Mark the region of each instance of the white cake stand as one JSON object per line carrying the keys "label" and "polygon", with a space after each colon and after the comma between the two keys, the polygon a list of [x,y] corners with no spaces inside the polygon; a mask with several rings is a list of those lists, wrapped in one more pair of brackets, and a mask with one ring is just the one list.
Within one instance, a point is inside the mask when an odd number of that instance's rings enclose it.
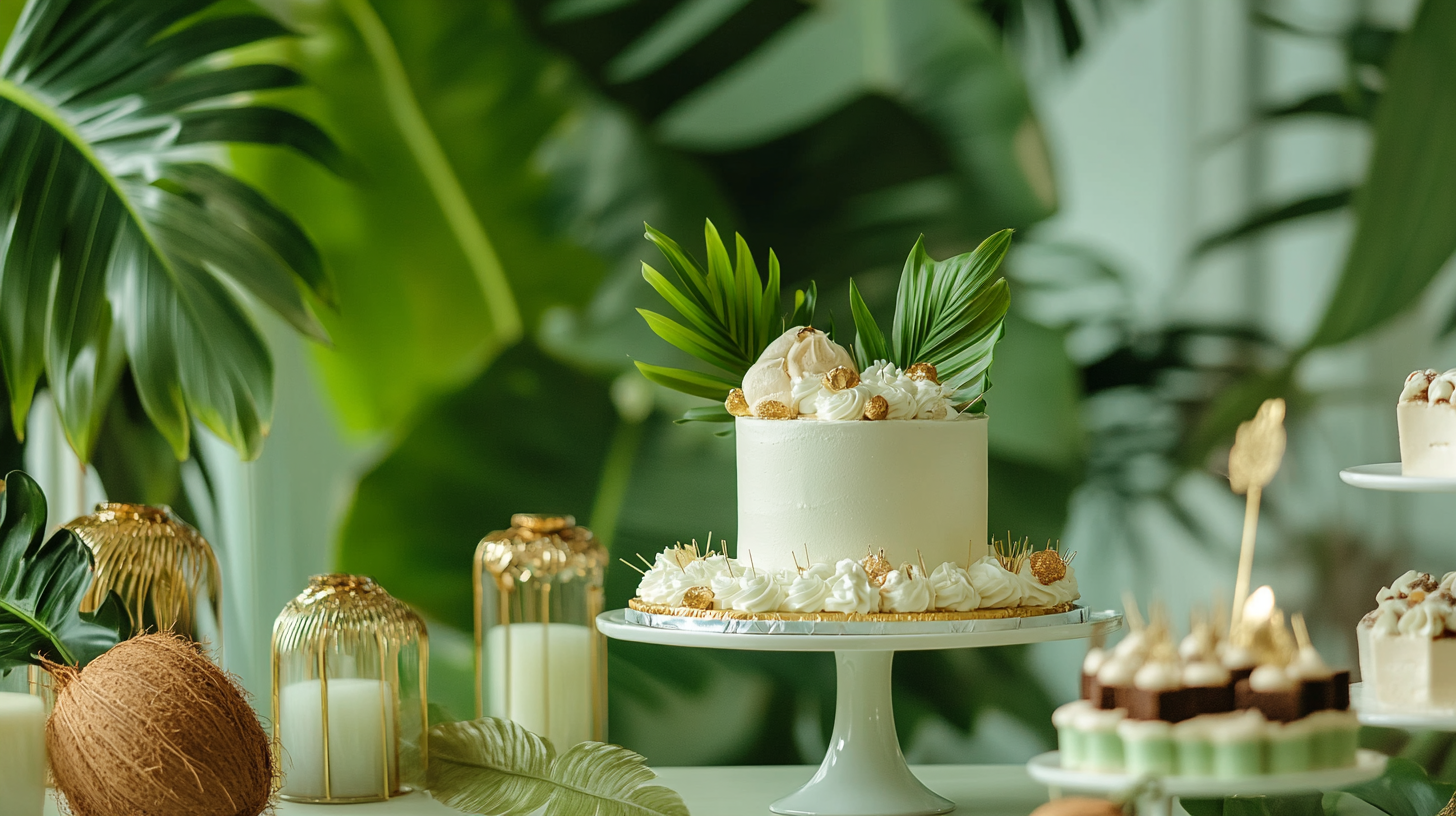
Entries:
{"label": "white cake stand", "polygon": [[1091,613],[1085,621],[1059,625],[1038,625],[992,631],[953,631],[957,622],[948,622],[943,633],[927,632],[927,623],[914,623],[917,634],[803,634],[733,633],[659,628],[627,622],[624,609],[602,613],[597,619],[598,629],[611,638],[638,642],[704,648],[789,652],[834,651],[837,665],[837,693],[834,729],[825,758],[816,774],[802,788],[770,805],[773,812],[790,816],[925,816],[950,812],[955,804],[929,790],[911,773],[900,750],[893,717],[891,695],[891,662],[895,651],[986,647],[1084,638],[1118,629],[1122,616],[1112,612]]}
{"label": "white cake stand", "polygon": [[1456,711],[1451,710],[1437,711],[1409,711],[1384,706],[1373,698],[1366,699],[1363,683],[1353,683],[1350,687],[1350,702],[1361,723],[1365,725],[1409,730],[1416,729],[1451,732],[1456,732]]}
{"label": "white cake stand", "polygon": [[1091,793],[1133,795],[1138,797],[1140,805],[1137,812],[1146,816],[1169,816],[1174,798],[1192,797],[1268,796],[1322,791],[1341,788],[1375,779],[1384,773],[1388,757],[1377,752],[1361,749],[1358,753],[1355,767],[1231,778],[1209,777],[1155,777],[1063,769],[1060,764],[1059,752],[1049,752],[1033,758],[1027,765],[1029,776],[1051,788]]}
{"label": "white cake stand", "polygon": [[1359,488],[1397,492],[1440,493],[1456,492],[1456,478],[1421,477],[1403,475],[1400,462],[1355,466],[1340,471],[1340,478],[1346,483]]}

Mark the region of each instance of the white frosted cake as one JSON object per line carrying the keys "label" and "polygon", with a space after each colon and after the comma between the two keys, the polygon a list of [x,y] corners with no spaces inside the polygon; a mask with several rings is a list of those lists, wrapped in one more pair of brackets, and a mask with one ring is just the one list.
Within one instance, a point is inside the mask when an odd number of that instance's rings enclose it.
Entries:
{"label": "white frosted cake", "polygon": [[684,420],[733,421],[736,438],[738,530],[734,558],[726,543],[669,547],[648,562],[631,607],[638,611],[677,615],[827,620],[834,616],[913,616],[919,619],[1031,616],[1070,609],[1079,597],[1075,572],[1054,545],[1037,551],[1028,540],[987,547],[987,425],[983,392],[1010,298],[1006,282],[995,273],[1011,242],[1009,229],[991,236],[971,253],[936,262],[917,241],[902,273],[890,330],[882,331],[851,280],[853,351],[812,325],[817,288],[795,292],[792,316],[780,312],[779,269],[771,252],[768,279],[762,279],[741,235],[733,262],[711,222],[704,228],[709,261],[706,271],[669,238],[648,227],[646,236],[660,247],[677,282],[644,264],[644,277],[687,321],[682,324],[648,310],[639,310],[658,336],[734,378],[636,363],[648,380],[691,394],[723,400],[723,408],[693,408]]}
{"label": "white frosted cake", "polygon": [[737,418],[738,555],[768,569],[784,569],[816,562],[836,563],[846,558],[856,560],[881,550],[890,563],[972,563],[987,554],[987,421],[984,416],[967,416],[956,421],[792,422],[750,418]]}
{"label": "white frosted cake", "polygon": [[1409,476],[1436,477],[1456,477],[1456,410],[1451,401],[1456,385],[1456,368],[1441,374],[1432,369],[1412,372],[1407,378],[1397,406],[1397,418],[1403,474]]}
{"label": "white frosted cake", "polygon": [[1403,711],[1456,711],[1456,594],[1456,572],[1448,573],[1439,581],[1429,574],[1411,570],[1377,594],[1377,608],[1364,617],[1357,628],[1361,673],[1367,700],[1371,697],[1382,707]]}

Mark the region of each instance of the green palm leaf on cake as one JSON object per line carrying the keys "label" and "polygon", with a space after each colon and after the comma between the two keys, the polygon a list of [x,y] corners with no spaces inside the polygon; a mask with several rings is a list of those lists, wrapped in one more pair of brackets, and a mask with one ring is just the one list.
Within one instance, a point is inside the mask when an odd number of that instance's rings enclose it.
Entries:
{"label": "green palm leaf on cake", "polygon": [[523,816],[544,807],[548,816],[555,814],[585,816],[689,816],[680,795],[666,787],[649,784],[655,777],[641,756],[622,747],[595,742],[580,743],[559,756],[550,742],[509,721],[490,717],[441,725],[431,729],[429,743],[430,758],[428,787],[433,797],[446,805],[468,812],[496,816]]}
{"label": "green palm leaf on cake", "polygon": [[[660,249],[676,279],[670,278],[644,262],[643,277],[683,319],[678,321],[647,309],[638,310],[653,331],[673,346],[719,370],[722,374],[636,362],[637,367],[651,382],[721,404],[691,409],[684,420],[731,421],[722,403],[774,337],[788,326],[813,324],[818,287],[796,291],[792,310],[785,316],[780,298],[780,271],[777,257],[770,249],[768,278],[765,283],[742,236],[736,236],[736,256],[733,262],[711,220],[704,226],[708,261],[706,270],[669,237],[648,225],[645,236]],[[1001,230],[972,251],[938,262],[927,254],[921,236],[912,249],[901,276],[891,330],[887,338],[851,279],[850,299],[856,334],[853,353],[861,370],[878,360],[888,360],[903,369],[920,362],[934,365],[954,404],[969,411],[983,411],[995,343],[1000,339],[1010,299],[1007,282],[996,274],[1010,246],[1012,230]]]}
{"label": "green palm leaf on cake", "polygon": [[67,438],[80,457],[89,458],[108,405],[128,364],[142,407],[180,459],[187,456],[192,419],[206,426],[249,458],[257,456],[272,413],[272,363],[262,336],[231,289],[242,288],[312,338],[326,337],[304,298],[304,289],[330,304],[333,290],[315,248],[296,223],[251,188],[208,161],[212,144],[253,143],[289,146],[335,169],[343,165],[339,151],[322,130],[291,112],[252,104],[250,93],[300,84],[299,74],[278,65],[220,65],[217,53],[289,33],[262,14],[211,12],[215,0],[29,0],[0,59],[0,212],[10,226],[0,249],[0,355],[16,433],[20,433],[42,374],[55,399]]}

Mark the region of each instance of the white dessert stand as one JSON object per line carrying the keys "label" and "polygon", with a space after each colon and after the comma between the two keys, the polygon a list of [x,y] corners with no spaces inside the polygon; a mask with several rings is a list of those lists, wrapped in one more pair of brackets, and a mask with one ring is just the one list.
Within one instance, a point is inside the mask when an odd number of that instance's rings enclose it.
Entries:
{"label": "white dessert stand", "polygon": [[1170,776],[1166,777],[1136,776],[1131,774],[1070,770],[1061,767],[1059,753],[1054,751],[1034,757],[1027,765],[1029,776],[1055,790],[1062,789],[1089,793],[1137,795],[1140,805],[1137,812],[1146,816],[1167,816],[1172,813],[1173,799],[1182,797],[1268,796],[1323,791],[1342,788],[1379,778],[1385,771],[1387,757],[1377,752],[1360,749],[1355,767],[1231,778]]}
{"label": "white dessert stand", "polygon": [[955,804],[927,789],[910,771],[900,750],[892,711],[891,672],[893,653],[899,651],[985,647],[1078,639],[1113,631],[1121,626],[1121,615],[1111,612],[1090,613],[1084,621],[1058,625],[1036,625],[1010,629],[964,632],[924,632],[928,624],[916,623],[917,634],[807,634],[733,633],[660,628],[627,622],[624,609],[599,614],[596,625],[603,634],[616,639],[664,645],[741,650],[836,653],[837,691],[834,729],[825,758],[816,774],[801,789],[771,804],[771,811],[788,816],[925,816],[953,811]]}
{"label": "white dessert stand", "polygon": [[1341,479],[1346,483],[1359,488],[1397,492],[1440,493],[1456,492],[1456,478],[1421,477],[1403,475],[1400,462],[1363,465],[1347,468],[1340,472]]}
{"label": "white dessert stand", "polygon": [[1365,725],[1409,730],[1418,729],[1437,731],[1456,732],[1456,711],[1414,711],[1402,710],[1384,706],[1372,698],[1366,699],[1363,683],[1353,683],[1350,687],[1350,696],[1351,708],[1355,710],[1360,722]]}

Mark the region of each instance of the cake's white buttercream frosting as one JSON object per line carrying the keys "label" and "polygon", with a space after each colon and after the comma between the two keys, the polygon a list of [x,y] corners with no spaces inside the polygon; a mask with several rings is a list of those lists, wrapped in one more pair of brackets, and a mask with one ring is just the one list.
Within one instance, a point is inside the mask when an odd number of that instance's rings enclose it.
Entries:
{"label": "cake's white buttercream frosting", "polygon": [[964,564],[986,553],[986,419],[979,417],[952,422],[872,421],[837,422],[781,421],[741,418],[736,421],[739,540],[736,553],[744,559],[750,551],[760,568],[793,567],[791,553],[803,557],[805,543],[816,562],[863,558],[866,552],[884,549],[891,563],[918,563],[917,549],[929,566],[949,562]]}
{"label": "cake's white buttercream frosting", "polygon": [[1063,602],[1063,589],[1057,586],[1061,581],[1055,582],[1050,585],[1045,585],[1033,575],[1029,560],[1022,565],[1016,577],[1022,585],[1022,600],[1020,606],[1043,607],[1054,606]]}
{"label": "cake's white buttercream frosting", "polygon": [[857,421],[863,418],[865,409],[873,395],[866,386],[860,385],[839,391],[822,389],[816,399],[816,416],[819,420],[832,421]]}
{"label": "cake's white buttercream frosting", "polygon": [[882,612],[905,613],[915,613],[924,612],[931,608],[933,596],[930,581],[924,576],[915,573],[913,568],[903,567],[889,573],[880,589],[880,608]]}
{"label": "cake's white buttercream frosting", "polygon": [[1406,379],[1399,400],[1400,402],[1419,401],[1426,400],[1428,387],[1432,380],[1439,374],[1433,369],[1413,371]]}
{"label": "cake's white buttercream frosting", "polygon": [[980,595],[983,608],[1011,608],[1021,606],[1025,588],[1024,582],[1017,576],[1007,571],[995,557],[988,555],[975,562],[968,571],[972,584]]}
{"label": "cake's white buttercream frosting", "polygon": [[935,569],[930,577],[933,593],[933,609],[958,612],[973,610],[980,606],[980,596],[972,584],[966,570],[958,565],[950,563],[943,563]]}
{"label": "cake's white buttercream frosting", "polygon": [[1202,688],[1213,687],[1219,687],[1227,685],[1231,677],[1230,672],[1220,664],[1211,660],[1199,660],[1187,663],[1183,668],[1182,681],[1185,686]]}
{"label": "cake's white buttercream frosting", "polygon": [[886,420],[907,420],[915,418],[918,412],[917,389],[916,382],[891,363],[883,360],[878,360],[861,374],[862,383],[874,394],[884,398],[888,408]]}
{"label": "cake's white buttercream frosting", "polygon": [[794,579],[789,588],[784,606],[785,612],[814,613],[824,611],[826,601],[830,595],[831,584],[820,574],[807,570]]}
{"label": "cake's white buttercream frosting", "polygon": [[787,594],[777,576],[764,571],[751,571],[738,577],[739,592],[733,600],[732,609],[752,613],[762,613],[778,611],[786,598]]}
{"label": "cake's white buttercream frosting", "polygon": [[1400,634],[1423,639],[1434,639],[1440,637],[1448,631],[1448,622],[1456,613],[1456,609],[1439,594],[1432,594],[1420,603],[1413,605],[1400,616],[1397,625],[1397,630]]}
{"label": "cake's white buttercream frosting", "polygon": [[1265,664],[1255,668],[1249,677],[1250,689],[1259,692],[1272,692],[1293,690],[1296,686],[1295,682],[1281,665]]}
{"label": "cake's white buttercream frosting", "polygon": [[[714,609],[723,610],[733,609],[733,602],[741,591],[737,575],[731,575],[726,572],[714,578],[710,587],[714,593]],[[645,596],[640,596],[646,601],[653,602]]]}
{"label": "cake's white buttercream frosting", "polygon": [[1151,691],[1165,691],[1179,688],[1182,683],[1182,672],[1177,662],[1160,660],[1147,662],[1137,670],[1134,676],[1134,686],[1139,689]]}
{"label": "cake's white buttercream frosting", "polygon": [[824,603],[825,610],[834,612],[866,614],[878,611],[880,597],[877,589],[870,582],[862,566],[854,559],[843,559],[837,564],[830,594]]}

